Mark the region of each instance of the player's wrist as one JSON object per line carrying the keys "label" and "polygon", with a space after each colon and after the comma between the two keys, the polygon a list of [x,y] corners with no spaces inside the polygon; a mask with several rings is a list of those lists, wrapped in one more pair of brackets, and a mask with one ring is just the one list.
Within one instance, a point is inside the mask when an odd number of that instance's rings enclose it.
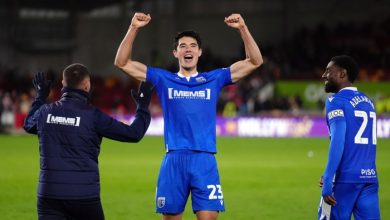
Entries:
{"label": "player's wrist", "polygon": [[49,92],[45,92],[39,91],[41,92],[37,92],[36,97],[35,97],[37,100],[46,101],[49,95]]}
{"label": "player's wrist", "polygon": [[324,174],[322,178],[323,182],[328,182],[333,180],[334,179],[326,175],[325,176]]}
{"label": "player's wrist", "polygon": [[140,27],[134,24],[130,24],[129,29],[129,31],[132,31],[137,32],[138,31]]}
{"label": "player's wrist", "polygon": [[136,114],[150,114],[150,112],[148,106],[143,106],[137,105],[136,112]]}
{"label": "player's wrist", "polygon": [[244,31],[248,29],[246,24],[243,24],[238,27],[239,31]]}

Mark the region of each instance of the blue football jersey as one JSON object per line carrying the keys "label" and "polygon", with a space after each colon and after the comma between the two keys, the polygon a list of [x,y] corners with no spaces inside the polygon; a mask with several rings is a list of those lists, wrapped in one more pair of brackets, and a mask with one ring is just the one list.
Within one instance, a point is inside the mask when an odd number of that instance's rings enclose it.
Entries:
{"label": "blue football jersey", "polygon": [[185,77],[180,77],[177,73],[173,73],[159,68],[147,67],[147,81],[152,82],[154,84],[160,100],[164,118],[164,137],[166,150],[180,150],[184,149],[216,153],[216,108],[220,90],[227,85],[232,84],[230,68],[223,68],[201,73],[189,78],[189,80]]}
{"label": "blue football jersey", "polygon": [[[344,149],[340,163],[336,172],[335,182],[350,183],[358,183],[377,182],[377,174],[375,161],[376,157],[376,146],[377,142],[376,133],[376,116],[374,104],[364,93],[360,92],[354,87],[348,87],[341,90],[337,93],[327,98],[326,103],[326,119],[329,128],[329,124],[336,120],[344,120],[346,124],[346,132]],[[330,133],[330,138],[334,135]]]}

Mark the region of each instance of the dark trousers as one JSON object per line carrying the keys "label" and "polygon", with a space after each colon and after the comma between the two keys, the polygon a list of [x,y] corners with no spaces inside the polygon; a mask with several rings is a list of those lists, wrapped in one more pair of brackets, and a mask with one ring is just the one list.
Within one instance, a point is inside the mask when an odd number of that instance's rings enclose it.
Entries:
{"label": "dark trousers", "polygon": [[38,214],[39,220],[104,220],[104,215],[101,203],[100,198],[83,199],[73,200],[52,199],[44,198],[38,198],[37,204]]}

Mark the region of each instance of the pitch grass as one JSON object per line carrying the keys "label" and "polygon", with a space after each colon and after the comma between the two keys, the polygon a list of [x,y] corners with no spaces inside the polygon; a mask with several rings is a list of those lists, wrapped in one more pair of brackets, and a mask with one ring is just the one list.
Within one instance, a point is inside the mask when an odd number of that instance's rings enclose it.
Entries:
{"label": "pitch grass", "polygon": [[[219,138],[218,143],[219,152],[217,155],[227,211],[220,214],[219,220],[292,220],[315,219],[320,196],[320,189],[317,184],[326,162],[328,143],[328,139],[295,139]],[[101,196],[106,219],[111,220],[139,220],[162,219],[159,215],[154,212],[154,198],[156,181],[161,160],[164,154],[163,141],[161,137],[147,137],[138,144],[121,143],[108,140],[103,141],[100,159],[101,183]],[[23,136],[0,136],[0,206],[1,220],[22,220],[37,219],[36,212],[36,188],[39,169],[38,144],[37,138],[29,135]],[[390,219],[390,139],[380,139],[378,143],[377,162],[380,180],[380,202],[382,219]],[[195,219],[189,200],[183,219]]]}

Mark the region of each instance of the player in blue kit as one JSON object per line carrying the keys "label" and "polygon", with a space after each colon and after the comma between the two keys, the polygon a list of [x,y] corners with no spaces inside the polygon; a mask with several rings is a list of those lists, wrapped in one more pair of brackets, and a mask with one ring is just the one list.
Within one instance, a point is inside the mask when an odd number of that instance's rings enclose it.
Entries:
{"label": "player in blue kit", "polygon": [[245,46],[246,58],[233,64],[229,67],[201,73],[197,71],[198,60],[202,53],[200,36],[194,31],[181,32],[176,36],[173,54],[178,60],[180,72],[174,73],[161,69],[148,66],[136,61],[132,60],[132,53],[133,43],[140,28],[148,24],[151,19],[150,14],[135,13],[130,26],[118,50],[115,60],[115,65],[129,75],[141,81],[149,81],[154,85],[159,96],[164,118],[164,134],[166,153],[161,165],[156,194],[156,211],[163,214],[163,220],[180,220],[190,193],[192,197],[192,208],[198,220],[210,220],[217,219],[218,211],[224,211],[224,203],[222,190],[215,157],[216,149],[216,107],[220,90],[225,86],[236,82],[250,73],[261,65],[263,60],[259,49],[240,14],[232,14],[224,20],[228,26],[238,30]]}
{"label": "player in blue kit", "polygon": [[350,220],[353,213],[355,220],[380,219],[378,192],[378,182],[376,166],[376,115],[373,102],[364,93],[360,92],[352,85],[358,74],[358,67],[355,61],[351,57],[343,55],[333,57],[327,66],[326,70],[322,77],[325,81],[325,91],[329,93],[336,93],[327,98],[326,103],[326,119],[330,133],[330,145],[328,162],[324,173],[320,181],[320,185],[322,188],[322,197],[318,215],[318,219],[325,220]]}

